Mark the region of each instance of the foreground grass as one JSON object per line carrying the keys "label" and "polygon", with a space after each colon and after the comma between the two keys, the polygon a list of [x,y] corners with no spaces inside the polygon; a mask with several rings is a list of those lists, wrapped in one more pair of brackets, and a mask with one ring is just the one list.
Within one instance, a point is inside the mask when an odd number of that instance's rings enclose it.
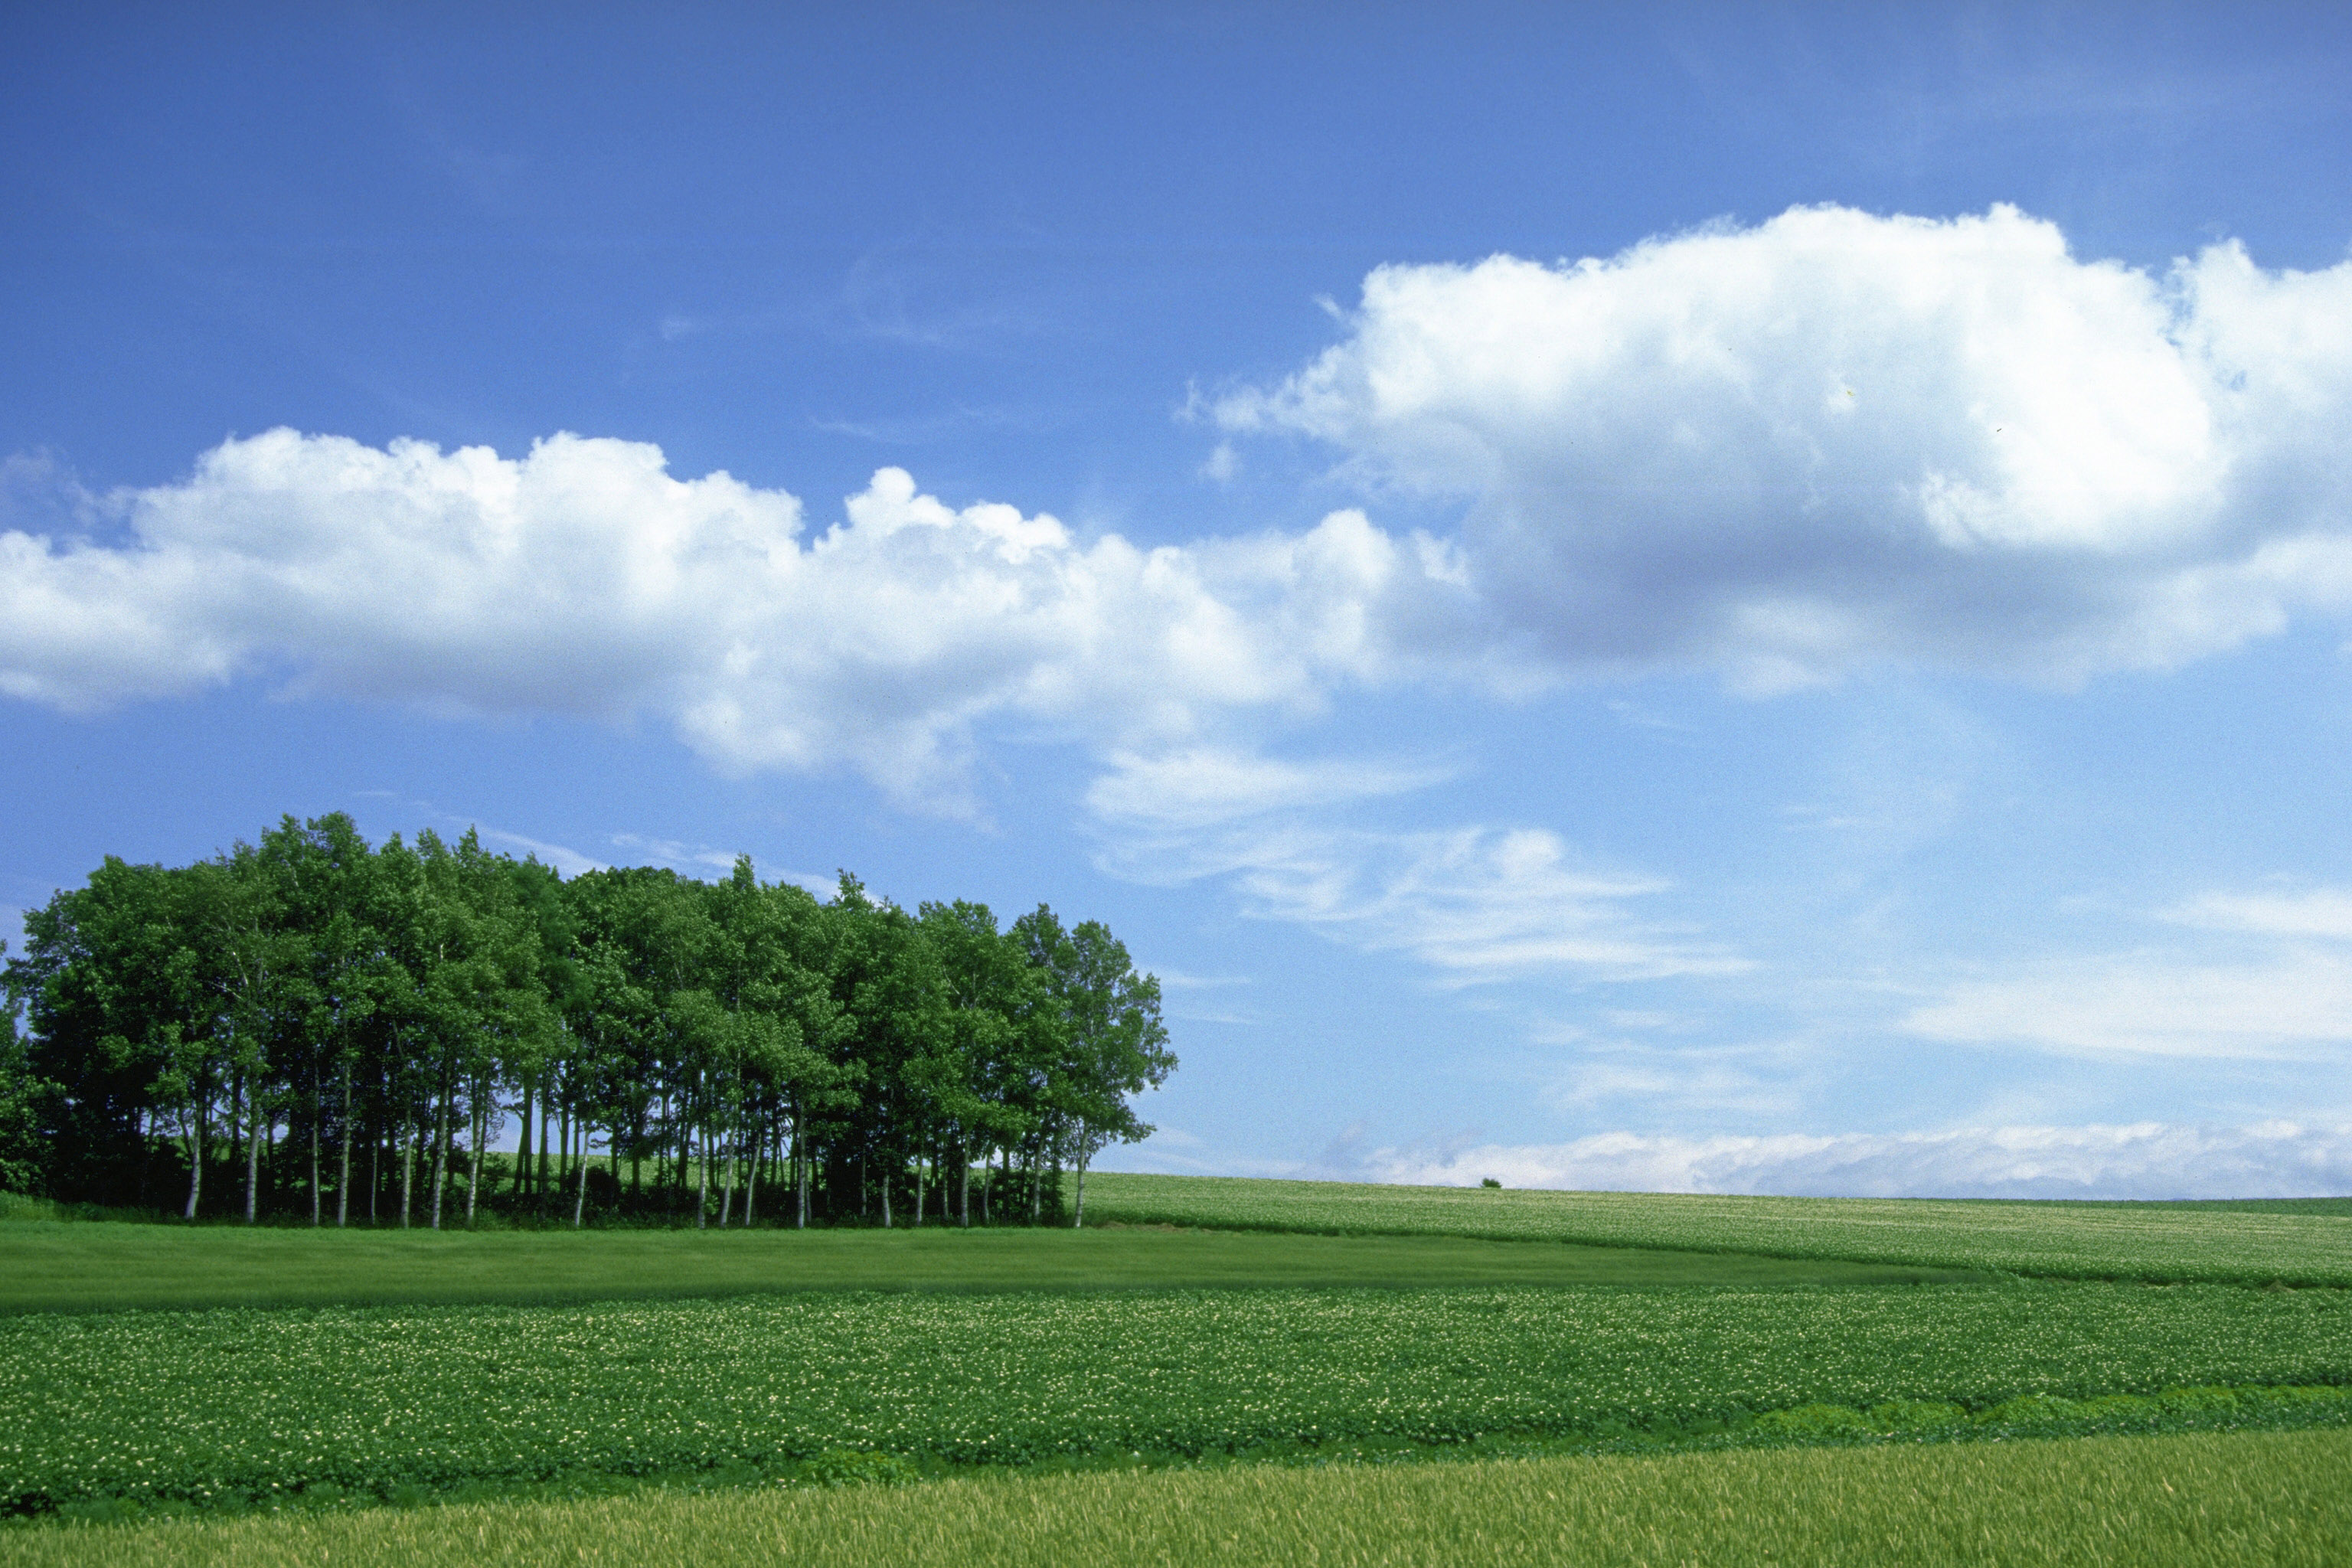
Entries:
{"label": "foreground grass", "polygon": [[2076,1279],[2352,1286],[2352,1219],[2334,1199],[2304,1205],[2043,1204],[1938,1200],[1831,1199],[1526,1191],[1105,1173],[1088,1177],[1088,1213],[1129,1222],[1326,1234],[1442,1235],[1857,1260]]}
{"label": "foreground grass", "polygon": [[[1290,1290],[1075,1294],[800,1296],[549,1308],[375,1309],[14,1317],[0,1326],[0,1511],[36,1513],[112,1499],[235,1508],[303,1494],[393,1497],[592,1475],[623,1478],[691,1472],[775,1473],[835,1449],[955,1465],[1017,1465],[1113,1455],[1178,1457],[1375,1443],[1458,1444],[1509,1436],[1612,1443],[1860,1438],[1877,1434],[2134,1427],[2179,1417],[2305,1424],[2352,1415],[2352,1293],[2021,1283],[1800,1291],[1741,1289]],[[2096,1401],[2212,1388],[2309,1390],[2243,1410],[2219,1394],[2148,1407]]]}
{"label": "foreground grass", "polygon": [[1756,1286],[1869,1285],[1970,1279],[1965,1274],[1911,1267],[1433,1237],[1323,1237],[1137,1227],[1097,1230],[989,1230],[401,1232],[52,1223],[0,1224],[0,1313],[324,1305],[507,1303],[541,1304],[789,1291],[965,1291],[1340,1287]]}
{"label": "foreground grass", "polygon": [[2183,1436],[1381,1467],[1340,1467],[957,1481],[899,1489],[635,1496],[576,1503],[514,1504],[0,1531],[0,1564],[442,1564],[821,1563],[840,1567],[1058,1568],[1065,1564],[1496,1564],[1786,1563],[1901,1565],[2166,1563],[2185,1565],[2340,1563],[2352,1554],[2352,1434],[2329,1432]]}

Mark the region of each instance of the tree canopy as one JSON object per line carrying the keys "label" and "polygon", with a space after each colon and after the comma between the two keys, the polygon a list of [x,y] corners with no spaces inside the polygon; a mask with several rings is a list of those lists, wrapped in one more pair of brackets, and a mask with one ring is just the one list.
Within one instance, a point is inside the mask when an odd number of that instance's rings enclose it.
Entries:
{"label": "tree canopy", "polygon": [[[567,1220],[632,1216],[705,1224],[868,1222],[1083,1219],[1084,1167],[1105,1144],[1148,1135],[1133,1100],[1174,1069],[1156,983],[1098,921],[1068,928],[1045,905],[1003,928],[986,905],[961,900],[901,910],[845,873],[829,900],[790,882],[761,883],[748,857],[713,883],[652,868],[613,868],[572,876],[427,831],[372,847],[341,814],[280,826],[214,858],[179,868],[107,861],[26,917],[26,951],[6,962],[0,1038],[0,1186],[75,1202],[171,1209],[184,1215],[439,1226],[494,1214]],[[1062,1172],[1077,1170],[1077,1208],[1064,1215]]]}

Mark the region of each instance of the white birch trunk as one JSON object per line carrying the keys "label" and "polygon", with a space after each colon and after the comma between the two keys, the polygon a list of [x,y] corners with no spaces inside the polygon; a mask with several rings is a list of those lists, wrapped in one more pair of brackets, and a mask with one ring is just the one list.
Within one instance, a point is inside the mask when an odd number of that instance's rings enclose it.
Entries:
{"label": "white birch trunk", "polygon": [[583,1117],[580,1123],[580,1144],[579,1178],[575,1193],[573,1221],[575,1230],[582,1228],[583,1223],[585,1186],[591,1162],[587,1158],[588,1125]]}
{"label": "white birch trunk", "polygon": [[434,1132],[431,1228],[437,1231],[441,1226],[451,1138],[453,1132],[446,1091],[436,1110]]}
{"label": "white birch trunk", "polygon": [[257,1187],[260,1138],[260,1095],[257,1091],[247,1095],[247,1165],[245,1209],[245,1222],[248,1225],[256,1224],[257,1209]]}
{"label": "white birch trunk", "polygon": [[796,1190],[796,1228],[805,1229],[810,1212],[810,1182],[807,1154],[799,1123],[796,1118],[792,1142],[792,1155]]}
{"label": "white birch trunk", "polygon": [[409,1228],[412,1222],[415,1168],[417,1150],[423,1140],[422,1121],[411,1121],[401,1145],[402,1164],[401,1227]]}
{"label": "white birch trunk", "polygon": [[200,1093],[191,1109],[188,1141],[191,1151],[191,1178],[184,1217],[191,1222],[196,1217],[201,1193],[203,1171],[206,1152],[206,1133],[205,1101],[208,1097]]}

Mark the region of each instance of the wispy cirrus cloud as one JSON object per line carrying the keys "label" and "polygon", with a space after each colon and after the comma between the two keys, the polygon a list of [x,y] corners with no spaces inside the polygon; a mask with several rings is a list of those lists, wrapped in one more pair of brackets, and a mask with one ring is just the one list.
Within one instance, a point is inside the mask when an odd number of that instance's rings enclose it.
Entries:
{"label": "wispy cirrus cloud", "polygon": [[2159,911],[2159,918],[2184,926],[2276,937],[2352,941],[2352,889],[2319,888],[2297,891],[2272,890],[2250,892],[2217,891],[2204,893]]}
{"label": "wispy cirrus cloud", "polygon": [[1128,879],[1171,885],[1210,880],[1224,885],[1249,916],[1299,924],[1361,952],[1404,953],[1445,984],[1466,984],[1548,972],[1620,980],[1741,973],[1750,963],[1695,931],[1637,913],[1642,901],[1671,890],[1662,879],[1586,865],[1562,837],[1548,829],[1471,825],[1415,831],[1348,826],[1348,806],[1427,788],[1459,771],[1447,763],[1357,759],[1292,762],[1224,749],[1198,749],[1156,758],[1125,755],[1086,795],[1103,844],[1097,865]]}
{"label": "wispy cirrus cloud", "polygon": [[1460,763],[1368,758],[1322,758],[1302,763],[1224,745],[1204,744],[1145,755],[1125,751],[1108,758],[1110,767],[1089,785],[1084,800],[1098,817],[1159,836],[1185,833],[1275,812],[1330,809],[1366,800],[1413,793],[1460,774]]}
{"label": "wispy cirrus cloud", "polygon": [[2021,1047],[2063,1056],[2290,1061],[2342,1059],[2352,1041],[2352,893],[2333,887],[2296,890],[2210,890],[2152,911],[2155,922],[2209,932],[2222,945],[2178,943],[2042,959],[2000,967],[1948,984],[1901,1020],[1909,1034],[1959,1044]]}

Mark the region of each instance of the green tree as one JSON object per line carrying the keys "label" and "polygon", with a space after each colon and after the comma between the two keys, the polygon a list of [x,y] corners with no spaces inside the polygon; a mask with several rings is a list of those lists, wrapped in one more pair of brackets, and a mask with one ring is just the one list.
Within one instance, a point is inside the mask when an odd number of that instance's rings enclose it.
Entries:
{"label": "green tree", "polygon": [[1072,1226],[1082,1226],[1085,1174],[1093,1156],[1110,1142],[1137,1142],[1153,1131],[1135,1115],[1129,1097],[1162,1084],[1177,1065],[1161,1016],[1160,993],[1156,976],[1137,973],[1127,949],[1099,921],[1087,921],[1066,933],[1052,910],[1043,904],[1014,924],[1030,962],[1044,973],[1065,1022],[1063,1056],[1054,1068],[1046,1095],[1055,1135],[1076,1166],[1076,1190]]}

